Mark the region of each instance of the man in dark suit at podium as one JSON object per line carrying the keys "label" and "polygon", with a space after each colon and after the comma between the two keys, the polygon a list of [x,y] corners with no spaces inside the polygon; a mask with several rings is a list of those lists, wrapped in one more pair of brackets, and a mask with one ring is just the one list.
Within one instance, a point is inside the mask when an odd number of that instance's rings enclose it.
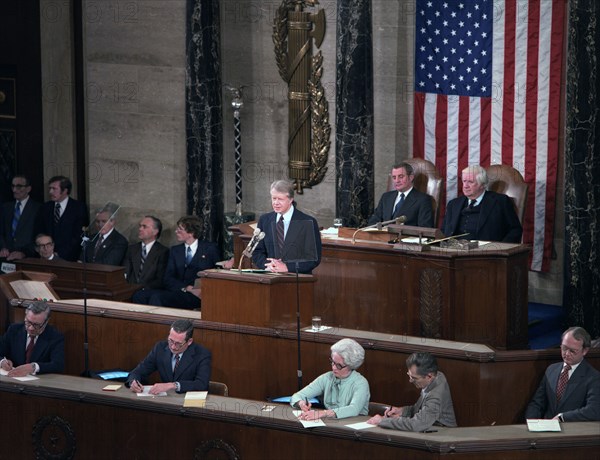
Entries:
{"label": "man in dark suit at podium", "polygon": [[432,197],[413,188],[414,174],[412,165],[408,163],[401,163],[393,166],[390,175],[394,185],[395,190],[386,192],[382,196],[374,213],[369,219],[368,224],[373,225],[377,223],[391,220],[401,216],[407,217],[404,224],[410,226],[429,227],[433,227]]}
{"label": "man in dark suit at podium", "polygon": [[138,284],[142,285],[144,289],[161,289],[163,286],[163,281],[168,259],[169,249],[157,241],[161,234],[162,230],[162,224],[160,220],[153,216],[145,216],[140,222],[138,228],[138,235],[140,242],[129,245],[124,261],[126,280],[131,284]]}
{"label": "man in dark suit at podium", "polygon": [[82,252],[80,259],[83,260],[85,255],[86,263],[92,263],[121,266],[128,246],[128,240],[115,229],[116,219],[115,215],[118,210],[117,205],[107,205],[97,213],[94,223],[98,232],[86,243],[85,251]]}
{"label": "man in dark suit at podium", "polygon": [[150,395],[173,390],[179,393],[185,393],[189,391],[207,391],[211,373],[211,352],[202,346],[193,342],[193,323],[185,318],[172,323],[167,341],[159,341],[146,357],[128,376],[127,386],[134,392],[138,393],[143,391],[143,385],[154,371],[158,371],[162,382],[154,384],[149,391]]}
{"label": "man in dark suit at podium", "polygon": [[50,305],[44,301],[33,301],[26,307],[24,323],[13,323],[6,333],[0,340],[0,366],[3,370],[8,371],[8,377],[21,377],[29,374],[34,375],[40,373],[63,373],[65,360],[64,347],[64,335],[48,324],[50,313]]}
{"label": "man in dark suit at podium", "polygon": [[134,303],[189,309],[198,309],[200,305],[200,289],[194,285],[200,271],[213,268],[220,259],[220,253],[216,243],[198,240],[202,233],[202,220],[195,216],[188,216],[178,219],[175,238],[182,243],[172,247],[169,252],[167,267],[164,278],[164,288],[160,290],[150,289],[138,290],[131,298]]}
{"label": "man in dark suit at podium", "polygon": [[72,182],[65,176],[54,176],[49,181],[49,191],[50,201],[44,203],[41,213],[41,226],[42,232],[52,237],[55,244],[55,250],[60,258],[70,261],[76,261],[80,254],[83,229],[87,226],[89,217],[86,205],[82,202],[71,198]]}
{"label": "man in dark suit at podium", "polygon": [[259,268],[274,272],[289,272],[310,273],[321,263],[321,241],[319,229],[316,219],[298,210],[294,203],[294,191],[293,186],[289,181],[279,180],[271,184],[270,192],[273,211],[261,216],[257,225],[266,236],[259,242],[252,256],[254,265]]}
{"label": "man in dark suit at podium", "polygon": [[553,364],[548,367],[542,380],[537,390],[528,406],[525,414],[527,419],[557,419],[562,422],[579,421],[600,421],[600,373],[584,358],[590,348],[591,338],[588,332],[580,327],[571,327],[562,334],[561,350],[562,362]]}
{"label": "man in dark suit at podium", "polygon": [[35,256],[34,239],[39,212],[41,208],[41,204],[35,201],[30,197],[31,187],[29,180],[26,176],[18,175],[12,179],[12,184],[11,184],[14,200],[6,203],[2,205],[0,217],[0,258],[5,258],[9,261],[21,259],[27,257]]}
{"label": "man in dark suit at podium", "polygon": [[488,183],[487,171],[482,167],[476,164],[462,170],[462,185],[464,196],[453,199],[447,205],[442,228],[443,233],[447,236],[460,235],[465,234],[464,239],[521,243],[522,227],[511,199],[506,195],[486,190]]}

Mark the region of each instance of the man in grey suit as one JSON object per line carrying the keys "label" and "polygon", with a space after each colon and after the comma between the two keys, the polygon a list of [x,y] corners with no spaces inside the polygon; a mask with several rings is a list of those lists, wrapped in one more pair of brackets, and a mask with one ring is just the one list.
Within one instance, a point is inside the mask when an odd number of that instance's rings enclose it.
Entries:
{"label": "man in grey suit", "polygon": [[388,221],[401,216],[406,216],[405,225],[433,228],[433,221],[432,198],[428,195],[413,188],[414,176],[414,171],[412,165],[406,162],[393,165],[390,175],[394,185],[395,190],[384,193],[381,198],[376,209],[368,222],[369,225],[373,225],[379,222]]}
{"label": "man in grey suit", "polygon": [[591,343],[591,338],[588,332],[580,327],[571,327],[564,332],[562,336],[561,348],[562,362],[553,364],[548,367],[538,388],[527,408],[525,415],[527,419],[557,419],[562,422],[579,421],[600,421],[600,372],[593,367],[584,358],[589,350]]}
{"label": "man in grey suit", "polygon": [[438,370],[437,362],[434,356],[426,352],[418,352],[410,355],[406,360],[408,380],[416,387],[421,390],[421,395],[415,404],[402,407],[391,407],[385,411],[384,416],[376,415],[367,422],[385,428],[417,432],[429,430],[433,425],[451,427],[457,427],[449,385],[444,374]]}
{"label": "man in grey suit", "polygon": [[138,235],[140,242],[129,245],[124,261],[126,280],[131,284],[138,284],[142,285],[144,289],[163,289],[163,279],[167,264],[169,252],[169,249],[157,241],[161,234],[162,230],[162,222],[157,218],[153,216],[145,216],[140,222],[138,228]]}
{"label": "man in grey suit", "polygon": [[2,205],[0,217],[0,258],[5,258],[9,261],[21,259],[27,257],[31,257],[35,255],[34,238],[36,230],[38,215],[42,205],[30,198],[31,186],[29,179],[25,176],[21,175],[17,175],[12,180],[11,184],[14,200]]}

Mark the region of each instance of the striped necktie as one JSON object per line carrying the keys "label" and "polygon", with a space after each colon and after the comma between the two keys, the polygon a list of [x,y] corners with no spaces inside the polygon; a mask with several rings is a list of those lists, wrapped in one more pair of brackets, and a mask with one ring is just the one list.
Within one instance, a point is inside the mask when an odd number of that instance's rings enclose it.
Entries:
{"label": "striped necktie", "polygon": [[141,274],[143,270],[144,266],[147,256],[147,252],[146,245],[142,243],[142,249],[140,263],[139,273]]}
{"label": "striped necktie", "polygon": [[284,237],[285,232],[283,215],[281,215],[276,225],[276,231],[277,243],[279,250],[279,257],[280,259],[283,252],[283,251],[285,236]]}
{"label": "striped necktie", "polygon": [[61,207],[60,203],[57,202],[55,205],[54,212],[54,223],[58,223],[60,219],[61,215]]}
{"label": "striped necktie", "polygon": [[14,238],[18,224],[21,214],[21,203],[20,201],[16,201],[13,218],[12,223],[12,237]]}

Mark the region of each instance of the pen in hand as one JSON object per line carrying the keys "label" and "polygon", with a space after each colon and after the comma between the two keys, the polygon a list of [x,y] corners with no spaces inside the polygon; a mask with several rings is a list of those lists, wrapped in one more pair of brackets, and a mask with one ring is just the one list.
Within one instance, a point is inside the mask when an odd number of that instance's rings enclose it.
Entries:
{"label": "pen in hand", "polygon": [[310,410],[311,406],[311,405],[307,397],[305,397],[305,405],[306,409],[305,409],[306,411]]}

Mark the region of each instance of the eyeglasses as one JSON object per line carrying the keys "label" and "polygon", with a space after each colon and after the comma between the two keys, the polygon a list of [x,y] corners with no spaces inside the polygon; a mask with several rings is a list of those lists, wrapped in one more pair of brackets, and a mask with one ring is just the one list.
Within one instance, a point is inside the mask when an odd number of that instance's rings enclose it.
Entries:
{"label": "eyeglasses", "polygon": [[42,329],[46,324],[48,321],[48,319],[45,320],[41,323],[34,323],[26,319],[24,320],[24,324],[26,328],[30,328],[30,327],[36,330]]}
{"label": "eyeglasses", "polygon": [[424,379],[428,376],[414,376],[409,372],[411,371],[407,371],[407,374],[409,378],[409,381],[419,381]]}
{"label": "eyeglasses", "polygon": [[18,184],[11,184],[11,188],[21,189],[24,188],[28,187],[28,185]]}
{"label": "eyeglasses", "polygon": [[185,342],[177,342],[173,340],[170,338],[167,339],[169,345],[175,349],[178,350],[182,348],[188,341],[190,339],[183,341]]}
{"label": "eyeglasses", "polygon": [[560,346],[561,350],[563,353],[568,353],[572,355],[576,355],[583,350],[581,348],[577,350],[573,349],[564,346]]}
{"label": "eyeglasses", "polygon": [[341,370],[349,366],[346,365],[343,365],[335,362],[331,357],[329,357],[329,361],[330,365],[334,366],[339,370]]}
{"label": "eyeglasses", "polygon": [[48,242],[50,243],[45,243],[37,244],[37,247],[40,248],[48,248],[54,246],[54,243],[52,242]]}

